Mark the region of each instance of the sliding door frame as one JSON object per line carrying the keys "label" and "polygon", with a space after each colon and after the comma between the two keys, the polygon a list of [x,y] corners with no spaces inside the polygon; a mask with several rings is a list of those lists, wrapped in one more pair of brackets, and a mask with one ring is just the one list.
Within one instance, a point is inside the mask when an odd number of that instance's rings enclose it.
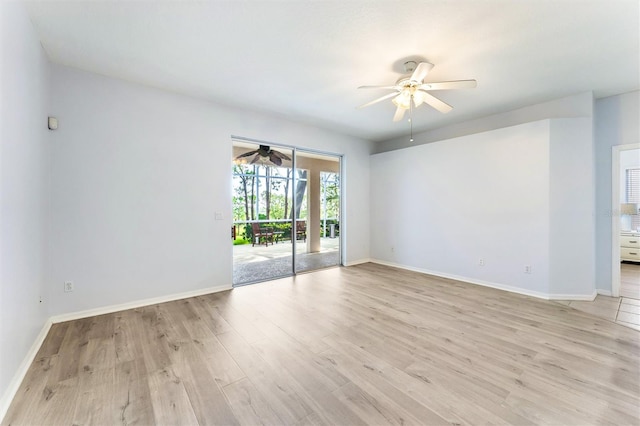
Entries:
{"label": "sliding door frame", "polygon": [[[344,236],[346,233],[345,209],[344,186],[344,155],[325,151],[306,148],[301,148],[291,145],[232,135],[231,136],[232,146],[234,141],[250,143],[260,145],[267,145],[271,147],[290,149],[292,153],[292,179],[291,183],[292,187],[292,200],[294,211],[293,218],[291,221],[292,231],[292,266],[291,275],[286,276],[294,276],[298,274],[296,265],[297,245],[297,238],[295,238],[295,230],[297,222],[295,215],[295,206],[297,205],[296,192],[297,177],[295,172],[297,168],[297,153],[299,152],[338,158],[339,163],[340,183],[340,215],[339,256],[339,266],[345,265],[343,248],[345,241]],[[239,285],[251,284],[267,280],[282,278],[283,276],[276,277],[244,283]],[[305,273],[310,271],[301,271]]]}
{"label": "sliding door frame", "polygon": [[[344,209],[345,204],[344,191],[344,156],[341,154],[332,153],[325,151],[303,148],[293,147],[295,148],[294,155],[299,151],[299,152],[338,158],[339,163],[340,185],[340,205],[339,209],[340,215],[340,225],[338,254],[339,262],[339,266],[345,265],[343,257],[344,250],[343,249],[345,240],[343,239],[346,232]],[[298,273],[294,258],[294,276]],[[304,272],[311,272],[309,271],[301,271]],[[293,173],[294,177],[295,173]]]}

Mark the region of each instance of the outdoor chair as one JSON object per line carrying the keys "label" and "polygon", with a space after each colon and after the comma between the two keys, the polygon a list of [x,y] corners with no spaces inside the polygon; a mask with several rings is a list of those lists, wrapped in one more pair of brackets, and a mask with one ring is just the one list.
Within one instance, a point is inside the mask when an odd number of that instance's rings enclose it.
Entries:
{"label": "outdoor chair", "polygon": [[306,242],[306,221],[296,221],[296,239],[298,240],[302,240]]}
{"label": "outdoor chair", "polygon": [[252,246],[255,246],[256,243],[260,245],[264,243],[267,247],[270,242],[273,246],[273,238],[274,234],[272,228],[260,227],[260,224],[253,222],[252,225],[253,236],[252,241]]}

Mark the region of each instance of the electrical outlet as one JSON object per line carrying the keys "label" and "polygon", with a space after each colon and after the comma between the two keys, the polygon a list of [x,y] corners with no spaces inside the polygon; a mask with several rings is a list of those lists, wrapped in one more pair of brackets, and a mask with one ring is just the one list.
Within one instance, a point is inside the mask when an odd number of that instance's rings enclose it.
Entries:
{"label": "electrical outlet", "polygon": [[73,282],[69,281],[66,281],[64,284],[64,292],[71,292],[74,290],[74,286]]}
{"label": "electrical outlet", "polygon": [[485,260],[482,258],[480,258],[478,262],[479,266],[484,266],[485,264]]}
{"label": "electrical outlet", "polygon": [[532,272],[532,267],[529,265],[525,265],[524,268],[524,273],[529,274],[533,273]]}

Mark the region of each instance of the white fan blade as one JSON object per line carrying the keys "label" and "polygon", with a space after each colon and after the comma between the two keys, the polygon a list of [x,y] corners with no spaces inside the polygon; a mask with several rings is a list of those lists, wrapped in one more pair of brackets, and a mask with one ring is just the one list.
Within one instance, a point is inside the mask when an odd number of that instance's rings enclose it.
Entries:
{"label": "white fan blade", "polygon": [[360,109],[374,104],[397,95],[397,92],[393,92],[393,93],[388,94],[374,100],[362,105],[357,107],[357,109]]}
{"label": "white fan blade", "polygon": [[442,113],[447,113],[451,111],[453,107],[424,91],[424,102],[428,104],[434,108]]}
{"label": "white fan blade", "polygon": [[426,62],[421,62],[416,68],[413,73],[410,79],[410,80],[420,82],[422,82],[428,73],[433,67],[434,65],[430,63]]}
{"label": "white fan blade", "polygon": [[358,89],[383,89],[394,90],[398,90],[398,86],[359,86]]}
{"label": "white fan blade", "polygon": [[403,118],[406,109],[405,109],[401,107],[397,107],[396,111],[394,115],[393,120],[395,122],[401,121]]}
{"label": "white fan blade", "polygon": [[477,87],[477,80],[460,80],[458,81],[437,82],[431,83],[426,83],[419,86],[418,87],[419,90],[447,90],[454,89],[473,88]]}

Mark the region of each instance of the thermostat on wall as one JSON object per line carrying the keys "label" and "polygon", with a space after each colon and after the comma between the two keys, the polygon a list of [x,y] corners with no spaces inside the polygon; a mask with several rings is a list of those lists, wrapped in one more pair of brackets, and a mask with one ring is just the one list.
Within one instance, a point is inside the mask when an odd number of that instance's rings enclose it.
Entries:
{"label": "thermostat on wall", "polygon": [[56,130],[58,127],[58,122],[57,118],[53,117],[48,117],[48,128],[51,130]]}

